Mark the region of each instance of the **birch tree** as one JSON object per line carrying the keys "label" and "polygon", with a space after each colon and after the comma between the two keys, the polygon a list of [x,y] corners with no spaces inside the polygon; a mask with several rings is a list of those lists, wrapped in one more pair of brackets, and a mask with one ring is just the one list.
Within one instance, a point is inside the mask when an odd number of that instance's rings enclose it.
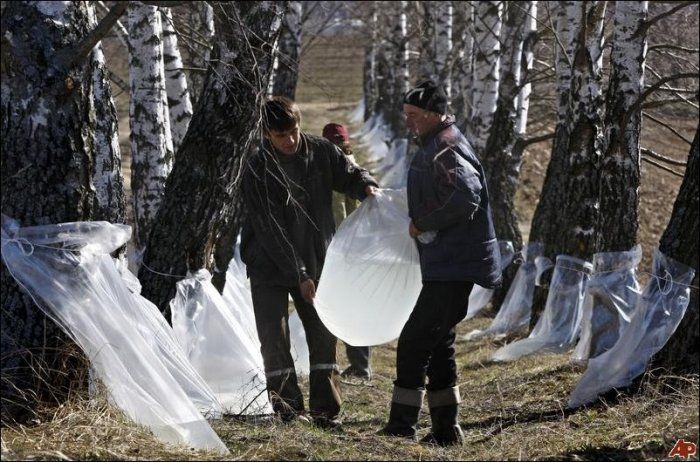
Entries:
{"label": "birch tree", "polygon": [[165,182],[172,168],[173,160],[173,149],[166,89],[163,55],[162,28],[160,15],[156,6],[134,2],[128,7],[130,102],[131,180],[134,216],[134,236],[137,249],[143,249],[164,194]]}
{"label": "birch tree", "polygon": [[276,57],[277,63],[273,78],[274,82],[272,91],[273,95],[281,96],[285,96],[293,100],[295,99],[295,93],[298,79],[299,61],[301,55],[302,39],[302,2],[296,1],[289,2],[289,7],[285,16],[279,39]]}
{"label": "birch tree", "polygon": [[363,75],[364,121],[368,121],[374,112],[377,96],[377,81],[376,70],[378,25],[377,1],[372,1],[369,18],[366,20],[365,25],[366,34],[369,38],[368,42],[365,46],[364,57]]}
{"label": "birch tree", "polygon": [[581,11],[576,1],[557,2],[553,12],[556,18],[556,28],[554,37],[556,85],[558,97],[555,132],[552,149],[540,198],[534,213],[529,238],[530,242],[544,242],[556,227],[556,220],[561,209],[564,192],[563,180],[565,176],[565,165],[568,155],[569,126],[567,117],[570,101],[573,54],[576,32],[580,29],[581,17]]}
{"label": "birch tree", "polygon": [[183,68],[183,64],[170,8],[164,7],[160,9],[162,29],[163,47],[163,59],[165,71],[165,81],[170,125],[173,148],[173,152],[177,152],[187,130],[193,111],[187,80]]}
{"label": "birch tree", "polygon": [[472,145],[479,154],[485,149],[494,114],[497,106],[498,95],[500,43],[499,39],[502,23],[502,2],[496,1],[483,1],[476,3],[474,15],[474,49],[473,80],[471,101],[472,107],[469,123],[464,131]]}
{"label": "birch tree", "polygon": [[471,91],[473,67],[474,34],[473,29],[473,2],[454,2],[453,10],[454,26],[454,31],[457,38],[454,42],[453,55],[455,55],[455,46],[457,50],[452,70],[452,111],[456,118],[457,127],[464,127],[466,122],[469,118],[471,110]]}
{"label": "birch tree", "polygon": [[700,283],[700,255],[698,237],[700,233],[700,199],[700,148],[697,129],[690,150],[684,178],[674,205],[672,215],[659,243],[659,250],[671,258],[695,269],[696,273],[690,291],[690,303],[680,324],[670,340],[652,361],[652,368],[661,367],[676,374],[699,373],[700,354],[698,349],[700,325],[700,308],[698,302],[698,287]]}
{"label": "birch tree", "polygon": [[269,82],[272,60],[271,44],[277,40],[285,5],[281,2],[225,2],[217,5],[215,20],[216,34],[211,62],[212,67],[207,75],[205,87],[177,156],[173,170],[167,181],[165,195],[153,226],[139,274],[143,295],[165,311],[175,292],[175,283],[190,271],[206,268],[210,270],[221,269],[224,275],[233,251],[233,245],[219,245],[223,234],[237,236],[242,215],[239,177],[251,144],[259,135],[258,131],[264,94]]}
{"label": "birch tree", "polygon": [[[108,221],[112,223],[126,223],[126,201],[121,166],[121,155],[118,136],[118,119],[113,99],[101,43],[98,43],[91,52],[91,64],[93,68],[92,81],[93,96],[89,99],[90,107],[90,113],[95,129],[93,133],[93,144],[95,152],[94,169],[92,180],[95,188],[95,206],[94,219]],[[92,29],[96,28],[97,22],[94,7],[88,3],[88,12]]]}
{"label": "birch tree", "polygon": [[[19,221],[22,226],[44,225],[94,219],[99,212],[93,179],[97,174],[93,160],[103,156],[99,140],[91,134],[116,125],[113,111],[104,107],[107,93],[93,87],[100,74],[98,54],[89,55],[96,42],[90,35],[94,20],[86,2],[8,2],[1,18],[2,64],[0,127],[1,213]],[[0,266],[0,304],[2,308],[1,359],[2,363],[2,422],[30,417],[36,398],[60,399],[66,396],[67,383],[79,370],[76,364],[68,363],[69,370],[60,369],[66,345],[70,343],[55,324],[38,309],[32,299],[18,287],[4,264]],[[111,200],[123,195],[120,181],[113,177]],[[96,125],[97,115],[108,118],[100,129]],[[102,132],[102,140],[112,140],[108,130]],[[100,81],[100,88],[109,89],[108,83]],[[108,211],[106,216],[119,216],[118,212]],[[117,10],[123,11],[126,5],[116,5]],[[109,203],[119,206],[118,200]],[[112,165],[105,170],[114,171]]]}
{"label": "birch tree", "polygon": [[517,118],[516,131],[521,137],[525,135],[527,126],[527,121],[529,109],[529,103],[531,91],[531,84],[528,78],[530,72],[533,67],[534,57],[534,46],[537,39],[537,15],[538,1],[525,2],[527,3],[526,11],[524,27],[525,35],[523,39],[521,66],[521,89],[518,95],[516,104],[517,110]]}

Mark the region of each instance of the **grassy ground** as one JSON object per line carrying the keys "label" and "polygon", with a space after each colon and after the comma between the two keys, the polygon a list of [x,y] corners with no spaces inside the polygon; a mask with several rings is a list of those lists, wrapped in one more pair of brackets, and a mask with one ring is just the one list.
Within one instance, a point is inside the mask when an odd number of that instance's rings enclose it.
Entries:
{"label": "grassy ground", "polygon": [[[508,364],[489,363],[488,358],[500,345],[484,341],[474,343],[458,342],[457,351],[462,399],[460,419],[468,443],[462,448],[440,449],[396,439],[379,438],[374,435],[387,417],[395,364],[395,342],[374,349],[372,363],[375,378],[369,383],[343,382],[343,430],[326,431],[298,423],[288,426],[268,420],[223,419],[212,424],[230,450],[232,459],[359,460],[469,460],[480,459],[663,460],[678,438],[698,442],[698,378],[678,381],[675,390],[659,390],[658,380],[647,377],[639,394],[614,397],[577,412],[565,411],[565,404],[581,373],[570,366],[566,355],[532,357]],[[214,458],[211,454],[164,446],[142,428],[135,426],[102,399],[93,402],[78,394],[61,408],[44,409],[39,420],[27,426],[1,428],[3,460],[127,459],[205,460]],[[331,53],[340,44],[328,42],[313,47],[302,64],[302,77],[298,94],[303,114],[302,129],[318,135],[325,122],[345,123],[359,96],[361,76],[361,55],[356,46]],[[667,223],[681,179],[643,164],[639,239],[646,255],[641,268],[649,270],[651,251]],[[516,200],[522,232],[527,236],[529,224],[537,202],[547,164],[550,144],[534,145],[526,154],[522,170],[522,181]],[[688,149],[658,127],[647,126],[642,144],[676,159],[686,159]],[[122,148],[128,152],[128,98],[118,97]],[[479,316],[458,326],[458,338],[473,329],[486,327],[490,320]],[[689,134],[698,120],[676,120],[674,126]],[[429,416],[422,415],[419,427],[420,437],[429,431]],[[542,130],[547,130],[547,118],[534,115]],[[344,350],[339,344],[338,355],[341,367],[346,365]],[[125,80],[123,62],[113,65]],[[360,148],[356,157],[364,159]]]}

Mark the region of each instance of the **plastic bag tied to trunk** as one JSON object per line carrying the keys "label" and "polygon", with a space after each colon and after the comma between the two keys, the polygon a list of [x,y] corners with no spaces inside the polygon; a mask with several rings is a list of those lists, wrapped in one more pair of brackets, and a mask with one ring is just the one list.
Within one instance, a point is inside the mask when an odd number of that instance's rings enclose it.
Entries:
{"label": "plastic bag tied to trunk", "polygon": [[527,355],[547,353],[561,353],[572,347],[578,336],[586,284],[593,267],[591,263],[569,256],[561,255],[557,257],[547,299],[545,309],[529,337],[509,344],[496,351],[491,358],[495,361],[511,361]]}
{"label": "plastic bag tied to trunk", "polygon": [[422,286],[418,252],[415,242],[408,234],[409,220],[405,190],[381,190],[376,196],[367,198],[340,226],[329,247],[315,302],[319,316],[329,331],[348,344],[359,346],[375,345],[388,342],[398,337],[415,304]]}
{"label": "plastic bag tied to trunk", "polygon": [[695,270],[666,256],[657,249],[653,261],[653,276],[647,283],[639,299],[637,308],[633,312],[629,326],[624,330],[616,343],[607,351],[588,361],[588,366],[569,399],[568,408],[575,408],[593,401],[601,394],[613,389],[629,386],[633,380],[645,371],[652,356],[666,344],[682,320],[690,301],[690,285],[695,274]]}
{"label": "plastic bag tied to trunk", "polygon": [[[467,314],[465,320],[473,318],[477,314],[485,307],[487,306],[493,296],[494,290],[482,287],[483,286],[475,285],[469,297]],[[513,260],[515,253],[513,245],[511,241],[498,240],[500,250],[501,260],[501,272],[504,272]]]}
{"label": "plastic bag tied to trunk", "polygon": [[589,359],[597,356],[608,350],[615,344],[622,332],[629,324],[634,309],[641,291],[636,275],[636,269],[642,257],[641,245],[637,245],[633,249],[623,252],[609,252],[593,254],[594,272],[588,282],[584,302],[580,339],[572,356],[572,363],[577,364],[584,364]]}
{"label": "plastic bag tied to trunk", "polygon": [[259,347],[251,341],[249,335],[234,315],[233,307],[228,306],[224,299],[211,282],[211,274],[203,269],[177,283],[177,294],[170,304],[173,328],[183,348],[192,364],[213,390],[227,414],[247,414],[251,415],[270,414],[272,410],[267,394],[262,357]]}
{"label": "plastic bag tied to trunk", "polygon": [[[103,222],[80,222],[22,228],[15,221],[2,216],[2,258],[8,270],[39,307],[63,329],[85,353],[97,378],[107,387],[111,401],[136,423],[146,426],[162,441],[227,454],[228,450],[210,426],[169,367],[173,358],[167,358],[159,348],[153,348],[160,328],[149,324],[148,315],[136,320],[133,315],[139,309],[109,254],[127,242],[131,234],[131,227]],[[191,378],[190,383],[195,385],[200,378]]]}
{"label": "plastic bag tied to trunk", "polygon": [[[543,254],[544,248],[543,244],[536,242],[532,242],[525,245],[521,252],[521,263],[512,283],[496,316],[489,327],[484,330],[474,330],[465,336],[465,340],[474,340],[484,337],[504,337],[508,335],[527,331],[530,321],[536,278],[540,271],[546,270],[551,264],[550,260],[543,257],[540,261],[540,269],[534,261]],[[548,261],[550,265],[543,264]]]}

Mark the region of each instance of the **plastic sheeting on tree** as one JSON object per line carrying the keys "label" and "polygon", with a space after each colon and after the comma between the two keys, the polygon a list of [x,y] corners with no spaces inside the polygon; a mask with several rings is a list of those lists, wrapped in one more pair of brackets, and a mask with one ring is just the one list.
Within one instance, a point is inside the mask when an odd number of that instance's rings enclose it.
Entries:
{"label": "plastic sheeting on tree", "polygon": [[[473,318],[477,314],[489,303],[493,295],[494,291],[493,289],[488,289],[475,284],[469,298],[467,315],[465,316],[465,320]],[[501,260],[501,271],[504,272],[506,268],[510,265],[515,255],[514,247],[511,241],[498,240],[500,250]]]}
{"label": "plastic sheeting on tree", "polygon": [[[508,335],[525,331],[529,328],[536,280],[538,274],[551,266],[551,261],[541,256],[544,250],[543,244],[536,242],[532,242],[525,245],[521,252],[522,263],[515,276],[507,294],[496,316],[490,326],[484,330],[474,330],[465,336],[465,340],[475,340],[486,336],[503,337]],[[539,269],[535,262],[539,257]]]}
{"label": "plastic sheeting on tree", "polygon": [[365,346],[386,343],[398,337],[414,306],[422,286],[418,252],[415,242],[408,234],[409,221],[405,190],[380,190],[376,196],[367,198],[340,226],[329,247],[315,302],[319,316],[329,331],[348,344]]}
{"label": "plastic sheeting on tree", "polygon": [[400,138],[393,141],[386,158],[382,161],[381,165],[377,170],[380,172],[385,172],[382,177],[382,182],[383,186],[389,189],[401,189],[406,188],[409,168],[408,149],[408,139],[404,138]]}
{"label": "plastic sheeting on tree", "polygon": [[45,313],[57,323],[81,348],[89,359],[94,372],[107,388],[112,402],[134,421],[149,428],[158,438],[166,442],[228,454],[227,449],[169,369],[168,360],[158,348],[157,326],[149,326],[148,314],[137,321],[132,316],[139,309],[132,294],[124,283],[109,253],[123,245],[131,235],[131,227],[103,222],[79,222],[20,228],[15,220],[2,216],[2,257],[8,270]]}
{"label": "plastic sheeting on tree", "polygon": [[350,122],[354,123],[358,123],[363,121],[365,110],[365,99],[363,96],[360,100],[354,110],[350,113],[349,118]]}
{"label": "plastic sheeting on tree", "polygon": [[642,246],[638,245],[629,251],[621,252],[607,252],[594,254],[593,259],[594,271],[588,282],[584,301],[580,340],[577,345],[572,356],[572,362],[576,364],[584,364],[589,358],[593,358],[608,350],[615,344],[623,330],[628,326],[634,309],[641,291],[636,276],[636,269],[642,257]]}
{"label": "plastic sheeting on tree", "polygon": [[586,370],[570,397],[568,407],[573,408],[592,402],[601,394],[615,388],[627,387],[638,376],[644,372],[652,356],[665,345],[680,323],[689,304],[691,283],[695,274],[693,269],[666,256],[656,249],[653,262],[653,276],[643,290],[629,325],[612,348],[596,357],[590,359]]}
{"label": "plastic sheeting on tree", "polygon": [[586,284],[592,269],[592,263],[570,256],[561,255],[557,257],[544,311],[529,337],[509,344],[496,351],[491,358],[495,361],[510,361],[526,355],[563,352],[572,347],[578,335]]}
{"label": "plastic sheeting on tree", "polygon": [[173,328],[180,343],[190,361],[212,389],[228,414],[270,414],[272,410],[267,394],[263,363],[260,349],[256,346],[215,287],[211,282],[211,275],[207,270],[203,269],[177,283],[177,294],[170,304]]}

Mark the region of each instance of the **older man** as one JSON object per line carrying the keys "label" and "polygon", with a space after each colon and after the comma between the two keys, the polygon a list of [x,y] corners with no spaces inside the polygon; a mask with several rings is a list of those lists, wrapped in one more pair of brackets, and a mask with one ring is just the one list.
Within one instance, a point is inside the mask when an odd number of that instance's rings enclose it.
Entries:
{"label": "older man", "polygon": [[[408,178],[409,234],[418,241],[423,287],[416,304],[399,337],[397,353],[397,371],[388,424],[378,433],[383,435],[416,438],[416,426],[426,388],[432,423],[432,431],[420,442],[444,445],[463,444],[463,434],[458,422],[459,391],[457,385],[457,368],[455,360],[455,326],[466,315],[470,293],[475,283],[488,288],[500,286],[499,250],[493,226],[484,171],[466,139],[454,124],[454,118],[447,115],[447,99],[442,88],[431,81],[425,81],[405,95],[403,108],[408,130],[414,135],[420,148],[411,162]],[[429,382],[425,387],[426,374]]]}

